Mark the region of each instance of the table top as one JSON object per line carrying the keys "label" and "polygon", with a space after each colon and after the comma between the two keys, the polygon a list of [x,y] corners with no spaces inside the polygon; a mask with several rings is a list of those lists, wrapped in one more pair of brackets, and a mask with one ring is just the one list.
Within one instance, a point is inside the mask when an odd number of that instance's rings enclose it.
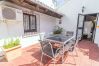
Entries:
{"label": "table top", "polygon": [[63,43],[67,40],[73,36],[69,36],[59,35],[57,36],[52,36],[45,39],[47,40],[58,43]]}
{"label": "table top", "polygon": [[67,51],[69,48],[70,46],[71,48],[71,44],[67,43],[69,41],[73,38],[75,37],[71,36],[68,36],[61,35],[57,36],[52,36],[45,39],[50,42],[51,42],[51,43],[53,47],[54,48],[58,48],[65,45]]}

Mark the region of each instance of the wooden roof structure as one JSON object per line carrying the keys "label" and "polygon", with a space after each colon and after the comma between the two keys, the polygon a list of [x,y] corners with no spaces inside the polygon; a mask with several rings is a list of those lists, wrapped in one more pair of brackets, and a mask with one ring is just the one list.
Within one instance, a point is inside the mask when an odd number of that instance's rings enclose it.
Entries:
{"label": "wooden roof structure", "polygon": [[63,16],[57,12],[54,12],[56,11],[49,9],[51,8],[48,8],[41,4],[34,2],[30,0],[5,0],[15,4],[29,9],[42,13],[52,16],[57,18],[61,18]]}

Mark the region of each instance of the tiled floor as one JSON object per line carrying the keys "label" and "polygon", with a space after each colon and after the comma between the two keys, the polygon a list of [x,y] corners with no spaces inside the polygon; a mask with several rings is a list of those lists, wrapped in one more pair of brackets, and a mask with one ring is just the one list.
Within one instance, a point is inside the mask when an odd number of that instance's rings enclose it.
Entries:
{"label": "tiled floor", "polygon": [[[57,62],[56,66],[99,66],[99,49],[96,44],[93,44],[93,43],[89,41],[83,40],[84,41],[80,41],[78,45],[80,45],[76,48],[77,50],[77,54],[74,52],[76,51],[68,53],[66,56],[66,58],[64,63],[63,65],[60,61],[58,62]],[[22,49],[23,51],[23,52],[22,56],[12,61],[8,62],[0,62],[0,66],[41,66],[39,65],[40,63],[41,52],[40,49],[40,44],[36,44],[36,45],[31,46],[27,48]],[[46,66],[53,66],[53,63],[48,63],[49,59],[50,60],[48,57],[44,57],[43,63],[42,64]]]}

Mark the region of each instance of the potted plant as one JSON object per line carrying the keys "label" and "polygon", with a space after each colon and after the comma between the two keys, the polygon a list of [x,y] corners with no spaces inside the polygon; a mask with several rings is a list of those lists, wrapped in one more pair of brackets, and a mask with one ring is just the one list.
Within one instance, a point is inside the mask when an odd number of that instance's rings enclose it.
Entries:
{"label": "potted plant", "polygon": [[55,28],[53,32],[54,35],[61,34],[63,32],[63,28],[59,27],[60,26],[55,26]]}
{"label": "potted plant", "polygon": [[15,40],[12,39],[8,42],[4,42],[5,44],[3,46],[4,51],[6,55],[6,60],[9,61],[14,59],[20,56],[21,56],[21,49],[20,40],[19,39],[15,39]]}

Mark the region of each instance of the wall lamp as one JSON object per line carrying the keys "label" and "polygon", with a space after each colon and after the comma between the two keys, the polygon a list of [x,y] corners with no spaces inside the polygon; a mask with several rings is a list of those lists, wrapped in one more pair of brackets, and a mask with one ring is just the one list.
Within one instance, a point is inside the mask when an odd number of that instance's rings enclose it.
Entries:
{"label": "wall lamp", "polygon": [[85,10],[85,6],[82,6],[82,12],[83,14]]}

